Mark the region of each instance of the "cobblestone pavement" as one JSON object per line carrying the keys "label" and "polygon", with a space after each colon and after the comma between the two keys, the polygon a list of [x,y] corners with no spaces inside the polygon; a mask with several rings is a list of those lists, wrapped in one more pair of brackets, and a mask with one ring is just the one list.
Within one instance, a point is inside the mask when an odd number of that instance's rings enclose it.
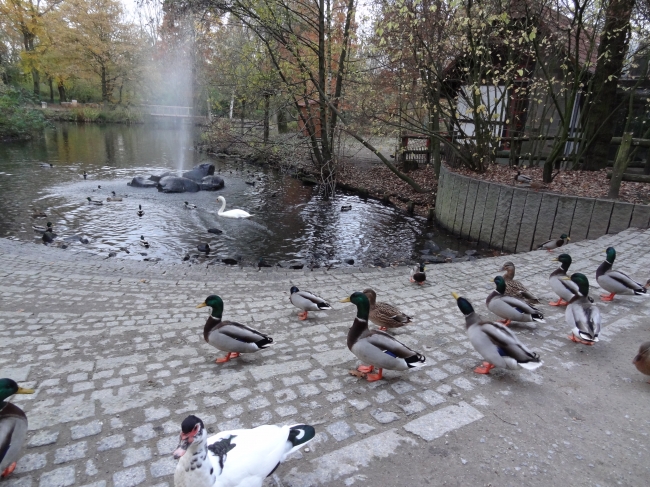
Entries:
{"label": "cobblestone pavement", "polygon": [[[10,377],[37,393],[10,399],[24,409],[29,419],[28,439],[14,476],[0,483],[2,487],[116,486],[171,486],[175,462],[170,454],[177,443],[180,422],[189,413],[197,414],[212,431],[274,423],[309,422],[317,427],[317,439],[266,481],[269,486],[354,485],[489,485],[561,485],[643,485],[648,479],[649,385],[630,363],[640,340],[649,338],[650,299],[629,296],[599,305],[605,327],[600,344],[590,348],[569,343],[563,311],[545,305],[554,297],[546,279],[556,265],[544,251],[430,267],[426,286],[410,284],[407,268],[294,271],[265,270],[127,262],[0,239],[0,377]],[[494,370],[488,377],[471,372],[480,361],[464,334],[464,321],[450,294],[453,289],[471,300],[479,312],[488,316],[484,302],[502,262],[511,259],[517,266],[517,276],[542,298],[547,324],[513,326],[524,342],[541,354],[546,365],[534,372]],[[426,355],[429,366],[410,372],[385,372],[386,379],[372,384],[347,374],[358,363],[344,343],[356,309],[338,300],[366,287],[374,287],[380,299],[396,305],[415,317],[415,323],[397,332],[398,339]],[[274,337],[275,346],[218,366],[213,360],[222,354],[202,341],[206,310],[194,308],[213,292],[223,296],[226,318],[247,323]],[[574,261],[571,271],[588,274],[596,297],[595,271],[608,244],[617,247],[616,267],[645,282],[650,268],[650,231],[628,231],[566,246]],[[314,292],[332,302],[333,311],[313,313],[302,323],[288,300],[291,284]]]}

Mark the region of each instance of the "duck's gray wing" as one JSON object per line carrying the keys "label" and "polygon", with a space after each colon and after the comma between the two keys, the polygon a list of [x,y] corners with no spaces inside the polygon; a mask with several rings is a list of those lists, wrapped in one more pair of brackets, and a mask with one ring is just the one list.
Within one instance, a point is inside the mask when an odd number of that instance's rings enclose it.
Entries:
{"label": "duck's gray wing", "polygon": [[499,354],[511,357],[519,363],[525,363],[531,361],[538,361],[540,356],[529,350],[516,336],[511,330],[499,323],[491,322],[481,324],[481,330],[488,336],[490,340],[499,350]]}
{"label": "duck's gray wing", "polygon": [[373,330],[369,334],[361,338],[372,345],[396,357],[405,359],[417,354],[417,353],[390,335],[381,331]]}
{"label": "duck's gray wing", "polygon": [[253,343],[267,337],[267,336],[256,330],[240,323],[232,322],[223,322],[222,325],[218,329],[219,332],[229,337],[245,343]]}

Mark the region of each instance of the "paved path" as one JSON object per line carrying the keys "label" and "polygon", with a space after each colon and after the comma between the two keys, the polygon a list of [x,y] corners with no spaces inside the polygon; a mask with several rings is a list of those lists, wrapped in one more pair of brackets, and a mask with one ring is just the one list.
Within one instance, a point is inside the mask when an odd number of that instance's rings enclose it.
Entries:
{"label": "paved path", "polygon": [[[432,266],[424,288],[408,283],[408,269],[279,271],[124,262],[0,239],[0,373],[38,391],[34,395],[13,397],[29,416],[28,442],[15,474],[0,487],[111,486],[171,486],[174,461],[170,454],[176,444],[180,421],[189,413],[195,413],[213,430],[269,423],[309,422],[317,427],[318,437],[305,452],[281,466],[267,482],[268,486],[357,485],[645,485],[649,476],[650,386],[630,363],[640,341],[650,339],[650,298],[624,297],[600,306],[605,326],[601,342],[592,348],[568,342],[563,310],[543,306],[547,324],[515,327],[522,340],[540,353],[546,365],[536,371],[493,371],[489,377],[471,373],[480,360],[466,339],[463,319],[449,294],[454,289],[470,299],[482,313],[490,282],[505,258]],[[430,365],[418,371],[385,374],[388,379],[370,384],[346,373],[358,363],[345,346],[346,332],[354,317],[354,308],[337,300],[371,285],[380,297],[415,315],[417,322],[397,334],[401,340],[425,354]],[[212,362],[220,354],[201,340],[206,311],[194,308],[210,293],[219,293],[225,300],[225,317],[251,324],[272,335],[278,344],[269,349],[219,366]],[[568,246],[576,271],[584,271],[595,285],[594,272],[609,244],[618,248],[616,267],[644,281],[650,270],[650,231],[630,231]],[[552,298],[546,277],[556,267],[546,251],[510,256],[517,266],[517,275],[546,302]],[[313,314],[307,322],[299,322],[287,296],[291,284],[314,291],[332,302],[334,311]]]}

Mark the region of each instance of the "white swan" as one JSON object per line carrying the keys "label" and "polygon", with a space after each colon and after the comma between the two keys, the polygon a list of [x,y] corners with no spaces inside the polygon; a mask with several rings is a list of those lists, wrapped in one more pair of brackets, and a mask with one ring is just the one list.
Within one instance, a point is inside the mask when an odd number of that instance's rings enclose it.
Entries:
{"label": "white swan", "polygon": [[246,211],[237,209],[225,211],[224,210],[226,206],[226,199],[222,196],[217,197],[217,201],[222,203],[221,207],[218,211],[218,215],[229,218],[248,218],[253,216]]}

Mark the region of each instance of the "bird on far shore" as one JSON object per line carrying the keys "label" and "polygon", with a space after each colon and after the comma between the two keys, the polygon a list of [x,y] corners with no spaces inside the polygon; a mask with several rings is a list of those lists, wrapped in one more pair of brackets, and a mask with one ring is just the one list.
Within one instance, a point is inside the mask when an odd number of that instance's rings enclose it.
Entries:
{"label": "bird on far shore", "polygon": [[531,177],[523,174],[518,170],[516,175],[514,177],[515,186],[518,182],[520,186],[525,187],[529,187],[536,190],[544,187],[543,184],[533,180]]}
{"label": "bird on far shore", "polygon": [[140,206],[139,204],[139,209],[137,213],[138,216],[141,217],[146,213],[142,210],[141,204]]}
{"label": "bird on far shore", "polygon": [[410,273],[410,282],[414,282],[422,286],[426,280],[425,268],[425,264],[416,264],[412,269]]}
{"label": "bird on far shore", "polygon": [[552,239],[545,242],[541,244],[538,248],[538,250],[546,249],[547,251],[551,252],[552,250],[560,247],[567,243],[571,239],[566,234],[562,234],[559,239]]}

